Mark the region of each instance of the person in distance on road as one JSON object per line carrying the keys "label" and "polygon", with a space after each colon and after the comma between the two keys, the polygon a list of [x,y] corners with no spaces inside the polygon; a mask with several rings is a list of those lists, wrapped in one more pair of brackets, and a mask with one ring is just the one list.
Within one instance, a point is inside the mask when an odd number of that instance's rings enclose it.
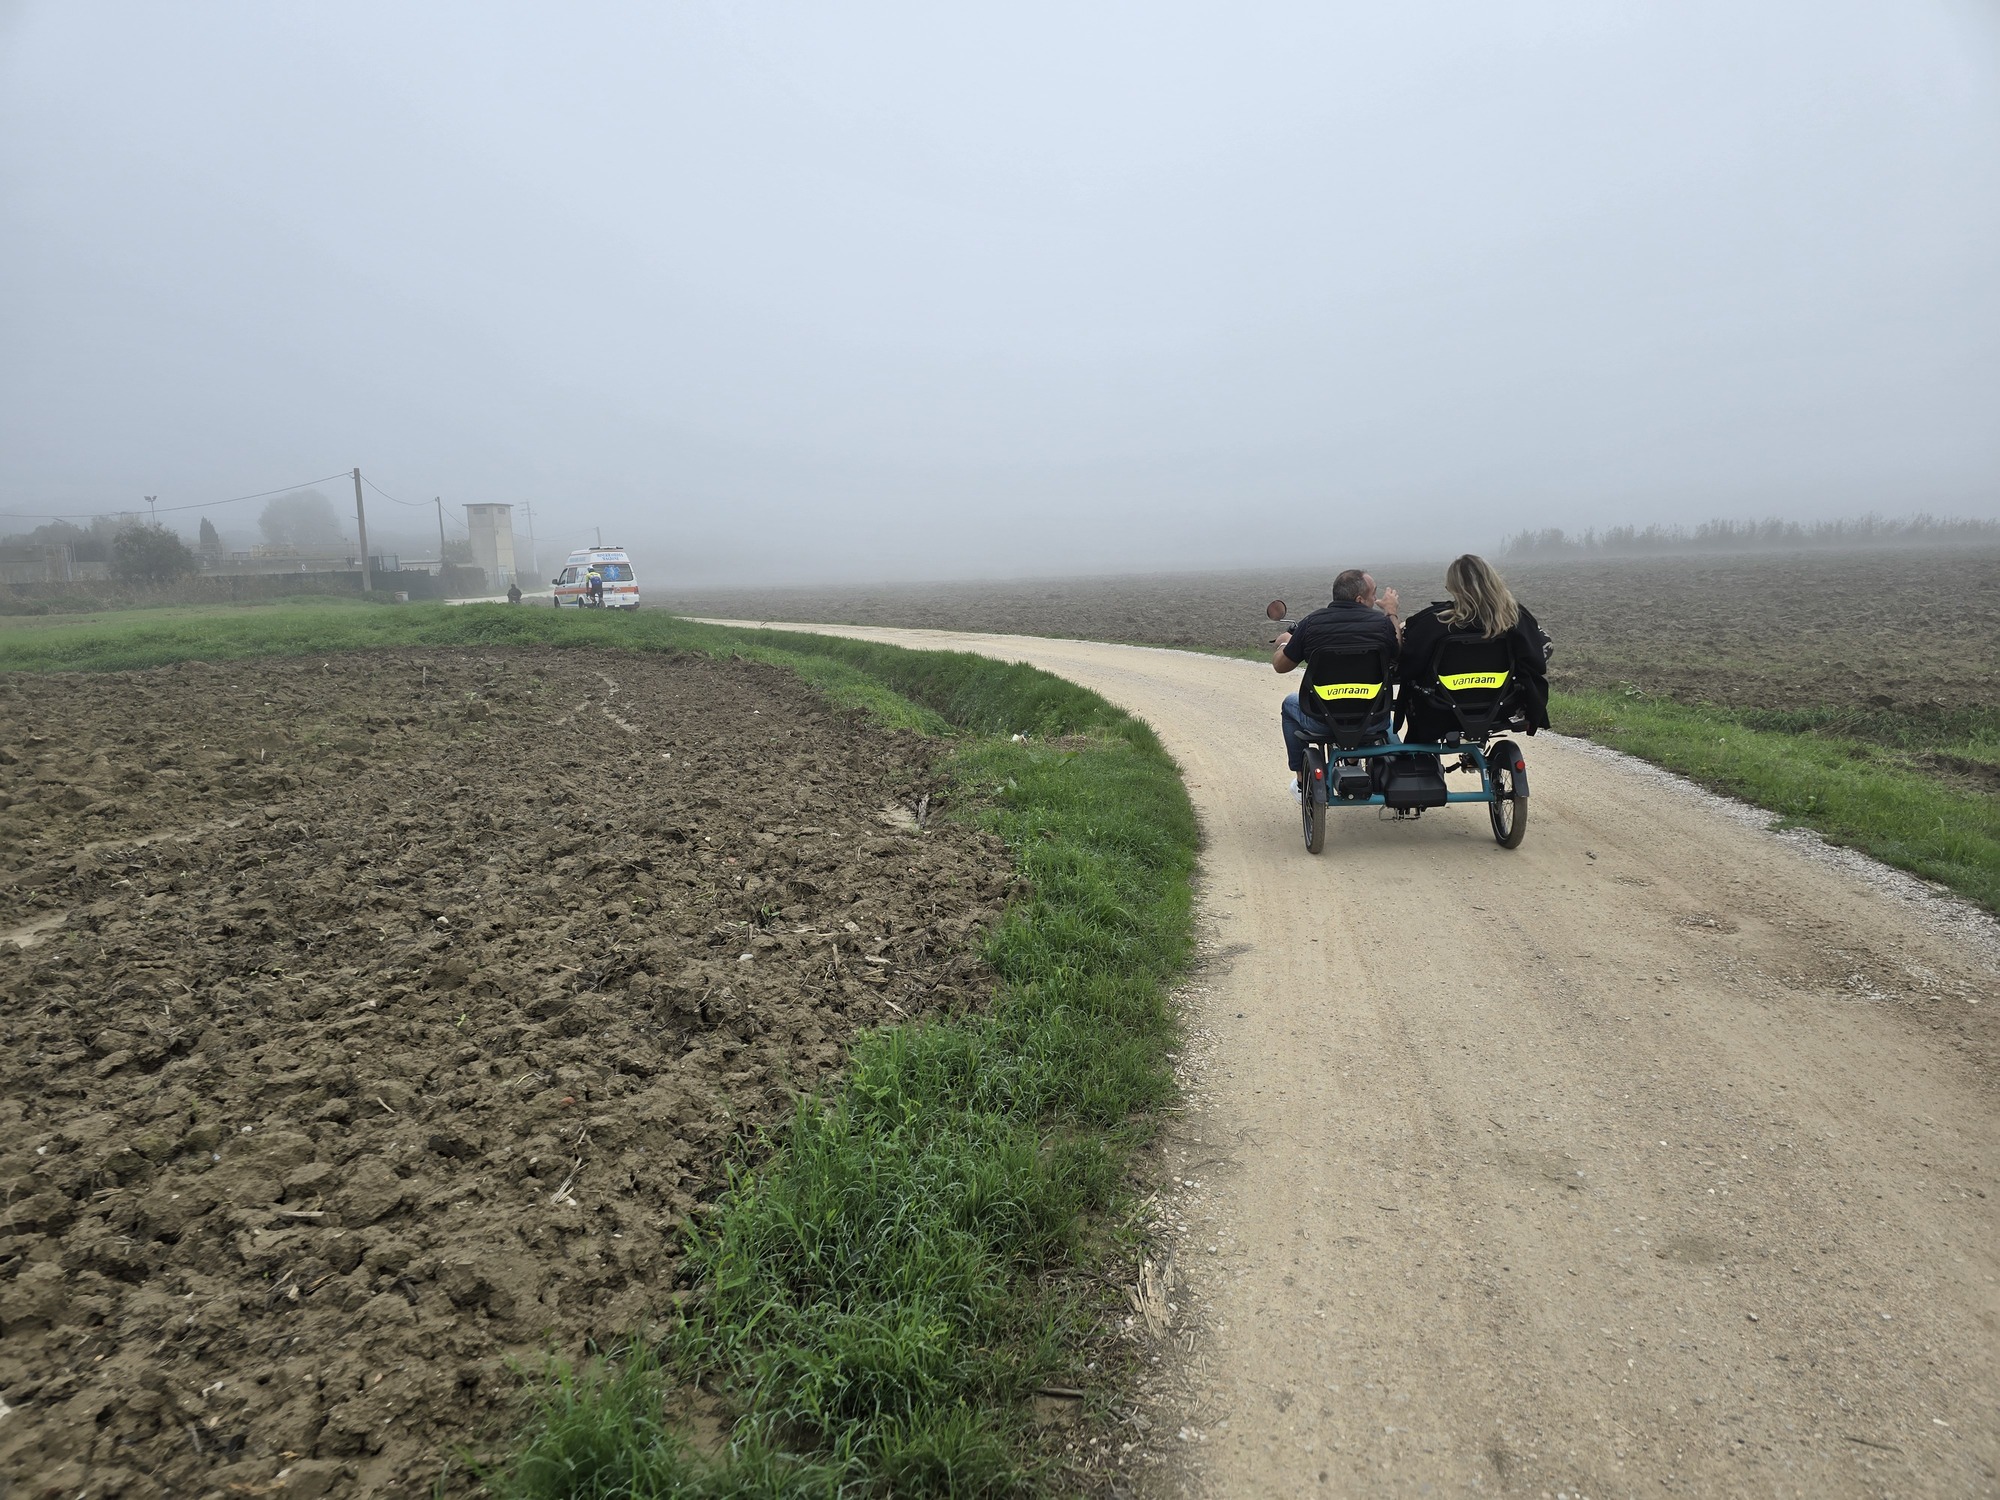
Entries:
{"label": "person in distance on road", "polygon": [[1399,714],[1407,721],[1407,738],[1413,742],[1434,742],[1457,725],[1413,690],[1414,680],[1430,670],[1435,647],[1448,636],[1461,635],[1486,640],[1507,639],[1522,680],[1529,735],[1549,726],[1546,663],[1554,648],[1531,613],[1519,603],[1498,571],[1478,555],[1466,554],[1451,562],[1445,574],[1447,596],[1412,615],[1404,632],[1400,674]]}
{"label": "person in distance on road", "polygon": [[[1375,579],[1363,570],[1349,568],[1335,578],[1330,604],[1304,617],[1293,631],[1278,635],[1271,660],[1275,671],[1282,675],[1296,671],[1316,650],[1363,651],[1379,647],[1386,652],[1389,669],[1393,672],[1398,661],[1402,631],[1397,615],[1398,595],[1393,588],[1378,591]],[[1307,719],[1299,692],[1285,698],[1280,716],[1296,792],[1306,744],[1322,731]]]}
{"label": "person in distance on road", "polygon": [[518,605],[523,597],[517,582],[509,585],[507,592],[508,602],[513,605]]}

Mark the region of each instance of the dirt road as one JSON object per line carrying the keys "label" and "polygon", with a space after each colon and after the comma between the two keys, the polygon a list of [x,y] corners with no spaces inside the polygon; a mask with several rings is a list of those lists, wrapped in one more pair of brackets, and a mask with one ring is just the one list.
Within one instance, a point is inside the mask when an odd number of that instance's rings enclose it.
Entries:
{"label": "dirt road", "polygon": [[2000,1216],[1995,1215],[2000,964],[1991,924],[1885,890],[1629,763],[1548,735],[1528,742],[1534,797],[1526,845],[1498,850],[1478,806],[1439,810],[1412,827],[1336,811],[1324,858],[1302,852],[1276,734],[1277,706],[1290,681],[1241,660],[1046,639],[827,626],[828,632],[1021,659],[1084,683],[1154,724],[1184,769],[1206,829],[1203,904],[1222,958],[1192,1024],[1212,1038],[1200,1103],[1171,1148],[1187,1187],[1175,1299],[1195,1336],[1185,1361],[1187,1488],[1225,1497],[1375,1494],[1957,1496],[2000,1494]]}

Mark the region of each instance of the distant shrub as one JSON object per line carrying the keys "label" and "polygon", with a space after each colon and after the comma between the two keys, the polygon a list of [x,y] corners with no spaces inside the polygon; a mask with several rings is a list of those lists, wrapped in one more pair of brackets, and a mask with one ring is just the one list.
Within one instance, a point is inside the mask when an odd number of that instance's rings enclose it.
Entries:
{"label": "distant shrub", "polygon": [[1679,526],[1616,527],[1571,534],[1557,528],[1522,531],[1505,539],[1502,555],[1517,560],[1776,550],[1849,549],[1919,546],[2000,545],[2000,520],[1937,517],[1921,514],[1906,518],[1866,517],[1803,523],[1776,518],[1749,521],[1711,520],[1690,529]]}
{"label": "distant shrub", "polygon": [[157,525],[133,526],[117,534],[112,541],[111,571],[122,581],[134,583],[164,584],[200,571],[199,557],[174,533]]}

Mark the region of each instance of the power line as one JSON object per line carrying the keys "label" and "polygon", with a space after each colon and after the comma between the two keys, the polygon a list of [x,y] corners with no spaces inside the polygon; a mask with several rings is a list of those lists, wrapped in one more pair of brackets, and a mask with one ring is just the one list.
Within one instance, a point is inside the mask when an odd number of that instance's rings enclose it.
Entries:
{"label": "power line", "polygon": [[435,502],[414,502],[404,501],[384,490],[363,472],[361,481],[369,488],[374,490],[384,498],[400,505],[404,505],[413,508],[426,508]]}
{"label": "power line", "polygon": [[[403,500],[385,490],[363,472],[362,481],[367,487],[391,502],[411,508],[424,509],[439,505],[440,501],[436,498],[428,502],[414,502]],[[469,537],[470,533],[467,525],[455,508],[450,508],[449,513],[452,524]]]}
{"label": "power line", "polygon": [[[350,470],[264,492],[220,500],[156,508],[160,511],[173,512],[217,508],[222,506],[291,493],[312,485],[349,477]],[[0,517],[17,520],[87,520],[137,514],[136,510],[129,508],[111,512],[58,514],[46,513],[0,513]]]}

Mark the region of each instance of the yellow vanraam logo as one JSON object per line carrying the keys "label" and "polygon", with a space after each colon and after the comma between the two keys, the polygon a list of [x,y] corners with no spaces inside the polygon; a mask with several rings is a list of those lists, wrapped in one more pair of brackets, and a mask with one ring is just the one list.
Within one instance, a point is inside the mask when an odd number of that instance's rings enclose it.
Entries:
{"label": "yellow vanraam logo", "polygon": [[1447,691],[1460,691],[1482,689],[1496,689],[1503,685],[1510,674],[1506,671],[1442,674],[1438,680]]}
{"label": "yellow vanraam logo", "polygon": [[1383,684],[1353,683],[1340,683],[1323,685],[1315,683],[1313,689],[1323,699],[1371,699],[1382,691]]}

